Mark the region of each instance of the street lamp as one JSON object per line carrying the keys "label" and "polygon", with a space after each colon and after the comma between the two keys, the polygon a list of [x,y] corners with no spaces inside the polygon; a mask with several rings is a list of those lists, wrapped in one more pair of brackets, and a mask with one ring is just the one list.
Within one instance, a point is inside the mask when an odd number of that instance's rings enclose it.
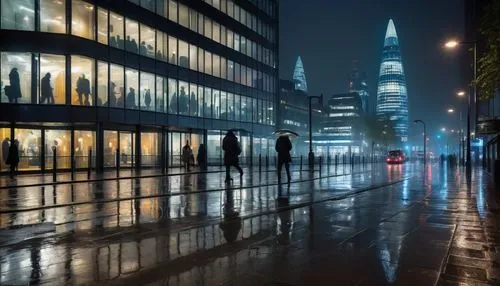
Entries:
{"label": "street lamp", "polygon": [[424,139],[424,170],[425,172],[426,160],[426,143],[427,139],[426,132],[426,125],[424,121],[420,120],[415,120],[414,123],[421,123],[423,126],[424,131],[423,135]]}
{"label": "street lamp", "polygon": [[446,111],[448,111],[448,113],[453,113],[456,111],[452,108],[450,108]]}
{"label": "street lamp", "polygon": [[[469,93],[468,99],[467,124],[467,138],[466,171],[468,177],[470,177],[471,171],[471,135],[470,124],[471,102],[471,97],[473,92],[474,99],[474,103],[476,103],[477,93],[476,85],[473,85],[472,93]],[[450,49],[454,49],[462,45],[472,45],[473,49],[473,80],[476,81],[477,77],[477,42],[475,41],[470,42],[464,41],[450,40],[445,43],[445,48]],[[456,94],[459,96],[463,96],[467,93],[461,91]],[[478,112],[477,107],[477,103],[476,106],[476,123],[477,121],[477,116]]]}
{"label": "street lamp", "polygon": [[311,170],[314,168],[314,154],[312,144],[312,99],[318,99],[321,105],[322,105],[322,100],[323,96],[322,94],[319,96],[310,96],[308,97],[309,103],[309,149],[308,160],[309,166]]}

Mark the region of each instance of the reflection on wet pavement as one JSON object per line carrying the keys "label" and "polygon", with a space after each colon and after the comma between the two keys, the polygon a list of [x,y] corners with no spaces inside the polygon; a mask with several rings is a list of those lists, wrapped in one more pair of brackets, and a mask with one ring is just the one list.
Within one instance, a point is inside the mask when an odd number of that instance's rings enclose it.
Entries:
{"label": "reflection on wet pavement", "polygon": [[[497,262],[500,233],[496,229],[497,216],[490,206],[487,193],[490,186],[486,175],[476,169],[469,188],[461,171],[436,165],[428,167],[426,174],[418,163],[392,166],[381,165],[353,170],[325,170],[322,178],[308,173],[296,174],[297,181],[289,185],[276,185],[274,173],[247,174],[242,183],[226,189],[221,182],[221,174],[206,174],[137,179],[2,190],[1,195],[2,212],[0,216],[0,284],[46,284],[189,285],[312,285],[373,285],[397,284],[408,285],[422,285],[470,283],[495,284],[498,280]],[[13,212],[17,208],[25,211]]]}

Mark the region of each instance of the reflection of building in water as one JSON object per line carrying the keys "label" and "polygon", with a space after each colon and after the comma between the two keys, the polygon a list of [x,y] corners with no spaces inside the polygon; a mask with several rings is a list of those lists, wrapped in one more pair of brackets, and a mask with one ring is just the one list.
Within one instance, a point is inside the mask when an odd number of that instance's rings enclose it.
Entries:
{"label": "reflection of building in water", "polygon": [[[248,164],[260,154],[268,155],[269,150],[267,142],[275,128],[276,114],[277,71],[278,48],[277,42],[278,16],[276,11],[277,0],[251,2],[241,6],[231,1],[197,1],[186,3],[174,1],[138,1],[132,0],[110,1],[63,0],[59,1],[2,0],[0,28],[3,34],[3,44],[12,48],[0,50],[0,109],[10,111],[0,113],[0,128],[8,129],[0,140],[20,135],[23,153],[19,171],[48,171],[52,169],[52,148],[55,144],[59,169],[86,168],[90,165],[98,170],[119,165],[126,168],[179,166],[180,148],[188,137],[195,156],[201,143],[207,144],[207,164],[220,164],[222,155],[220,144],[211,145],[207,142],[217,142],[230,129],[238,130],[242,153],[242,164]],[[208,4],[221,12],[206,14]],[[35,140],[26,137],[24,130],[37,136]],[[156,17],[165,21],[145,21]],[[14,127],[8,122],[23,122]]]}

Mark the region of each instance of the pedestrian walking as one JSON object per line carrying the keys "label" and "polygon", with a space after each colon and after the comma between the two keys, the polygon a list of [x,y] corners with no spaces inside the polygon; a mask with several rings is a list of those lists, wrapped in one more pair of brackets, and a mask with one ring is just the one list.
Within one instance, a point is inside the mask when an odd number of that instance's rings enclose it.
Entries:
{"label": "pedestrian walking", "polygon": [[[84,74],[82,74],[82,76],[78,78],[77,83],[76,91],[78,95],[79,104],[82,105],[86,104],[85,105],[89,106],[90,104],[89,97],[91,92],[90,89],[90,83],[88,79],[87,78],[86,79]],[[85,97],[85,101],[83,103],[83,96]]]}
{"label": "pedestrian walking", "polygon": [[229,184],[233,180],[230,176],[230,167],[233,166],[239,171],[240,175],[240,181],[243,175],[243,171],[239,165],[238,161],[238,157],[241,153],[241,149],[238,143],[238,139],[232,131],[228,131],[226,135],[223,140],[222,148],[224,152],[224,164],[226,168],[226,172],[225,183]]}
{"label": "pedestrian walking", "polygon": [[198,164],[199,165],[201,170],[206,170],[206,149],[204,143],[200,144],[197,156],[197,160]]}
{"label": "pedestrian walking", "polygon": [[192,161],[193,154],[192,150],[189,144],[189,141],[186,141],[186,145],[182,148],[182,161],[188,172],[190,171],[191,159]]}
{"label": "pedestrian walking", "polygon": [[11,166],[10,167],[10,178],[13,179],[19,163],[19,142],[18,140],[14,140],[13,144],[10,145],[7,159],[6,163]]}
{"label": "pedestrian walking", "polygon": [[41,96],[40,103],[44,104],[45,103],[50,104],[54,104],[55,102],[53,92],[53,88],[52,88],[50,83],[51,75],[50,73],[46,73],[44,77],[42,78],[41,83]]}
{"label": "pedestrian walking", "polygon": [[290,183],[291,179],[290,171],[290,167],[289,165],[291,161],[291,157],[290,152],[292,149],[292,144],[288,136],[280,136],[276,141],[275,150],[278,154],[278,163],[277,167],[278,183],[281,183],[281,176],[282,166],[285,165],[285,167],[287,175],[287,182]]}
{"label": "pedestrian walking", "polygon": [[22,97],[20,85],[20,77],[17,68],[13,68],[10,72],[9,75],[9,79],[10,85],[4,87],[5,94],[8,98],[9,99],[9,103],[16,103],[18,102],[18,98]]}

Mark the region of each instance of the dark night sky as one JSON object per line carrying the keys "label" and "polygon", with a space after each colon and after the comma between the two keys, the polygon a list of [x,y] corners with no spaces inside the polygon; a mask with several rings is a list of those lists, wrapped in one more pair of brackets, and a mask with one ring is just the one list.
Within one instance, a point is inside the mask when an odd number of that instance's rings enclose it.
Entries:
{"label": "dark night sky", "polygon": [[[444,125],[456,128],[456,121],[452,121],[445,111],[450,106],[457,106],[459,101],[453,96],[455,90],[467,84],[461,80],[459,56],[457,52],[442,50],[442,42],[451,36],[460,38],[463,33],[464,17],[463,0],[281,0],[280,5],[280,79],[291,79],[296,58],[299,54],[303,60],[310,94],[318,95],[322,93],[329,95],[346,92],[348,75],[352,67],[352,60],[359,60],[361,70],[366,71],[370,90],[371,106],[375,105],[377,78],[385,32],[389,18],[394,19],[399,38],[408,87],[410,122],[416,119],[422,119],[428,122],[429,130],[435,132]],[[414,138],[419,129],[410,124],[410,141]]]}

